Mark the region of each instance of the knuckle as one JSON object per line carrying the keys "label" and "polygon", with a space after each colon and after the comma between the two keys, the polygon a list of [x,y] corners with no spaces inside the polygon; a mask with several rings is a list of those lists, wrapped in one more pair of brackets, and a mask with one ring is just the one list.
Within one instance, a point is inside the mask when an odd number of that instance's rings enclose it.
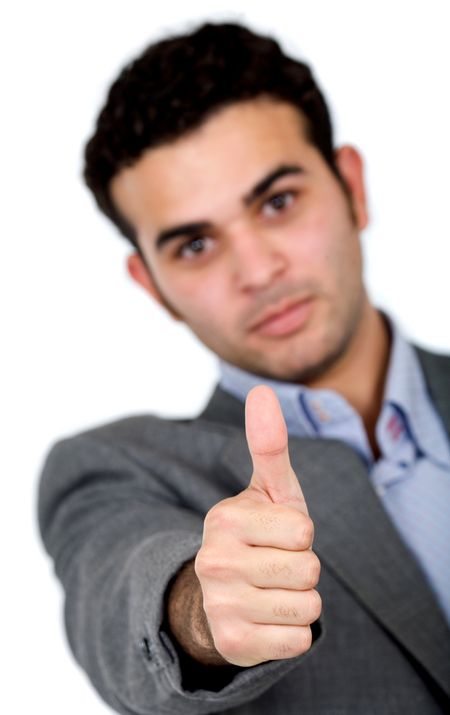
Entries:
{"label": "knuckle", "polygon": [[288,619],[290,618],[295,619],[299,618],[300,609],[293,605],[288,605],[281,603],[273,605],[272,611],[273,615],[281,619]]}
{"label": "knuckle", "polygon": [[194,570],[198,578],[202,577],[208,573],[209,565],[209,560],[210,558],[207,550],[205,547],[201,547],[196,556],[194,563]]}
{"label": "knuckle", "polygon": [[310,594],[310,623],[313,623],[318,620],[321,614],[322,610],[322,600],[320,594],[316,590],[312,590]]}
{"label": "knuckle", "polygon": [[300,538],[303,546],[308,547],[312,544],[314,537],[314,524],[311,518],[305,515],[304,518],[300,533]]}
{"label": "knuckle", "polygon": [[212,507],[206,515],[204,523],[206,529],[217,529],[223,533],[224,530],[228,530],[234,526],[236,519],[235,511],[228,500],[223,500]]}
{"label": "knuckle", "polygon": [[275,642],[270,645],[269,650],[269,654],[271,658],[278,659],[282,659],[294,657],[298,654],[296,646],[287,642]]}
{"label": "knuckle", "polygon": [[308,587],[313,588],[318,584],[320,577],[321,565],[319,560],[317,556],[314,552],[309,552],[308,558],[304,573],[305,575],[305,585],[310,586]]}
{"label": "knuckle", "polygon": [[312,635],[311,628],[308,626],[299,629],[298,638],[298,654],[302,654],[308,651],[312,644]]}
{"label": "knuckle", "polygon": [[260,572],[266,576],[271,577],[276,577],[282,574],[288,577],[292,575],[293,569],[289,563],[279,560],[265,560],[260,562],[258,567]]}
{"label": "knuckle", "polygon": [[308,547],[307,543],[303,534],[303,530],[300,528],[293,532],[292,539],[292,549],[298,551],[302,551]]}
{"label": "knuckle", "polygon": [[254,523],[256,527],[267,533],[271,533],[279,529],[281,521],[280,516],[276,508],[265,509],[257,508],[263,505],[256,505],[249,514],[249,519]]}
{"label": "knuckle", "polygon": [[224,620],[231,620],[232,617],[235,616],[238,609],[238,604],[235,604],[233,599],[225,598],[219,591],[215,590],[213,591],[209,590],[203,597],[203,608],[209,619],[217,623],[219,623]]}
{"label": "knuckle", "polygon": [[217,549],[203,546],[197,554],[194,565],[195,572],[199,580],[206,578],[218,578],[223,577],[228,571],[227,565],[223,557],[223,554],[218,553]]}
{"label": "knuckle", "polygon": [[215,646],[219,653],[226,659],[231,661],[241,657],[242,655],[243,645],[246,640],[238,628],[223,625],[215,628],[213,637]]}
{"label": "knuckle", "polygon": [[283,642],[276,642],[269,645],[269,652],[271,657],[277,659],[283,659],[295,657],[308,651],[312,643],[312,634],[309,626],[296,626],[292,636],[290,635],[289,639]]}

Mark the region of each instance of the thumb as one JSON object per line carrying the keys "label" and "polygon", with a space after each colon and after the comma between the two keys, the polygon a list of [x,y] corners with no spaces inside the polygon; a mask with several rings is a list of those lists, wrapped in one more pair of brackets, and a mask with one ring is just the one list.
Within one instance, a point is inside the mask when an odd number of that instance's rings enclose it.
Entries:
{"label": "thumb", "polygon": [[288,451],[288,440],[287,429],[278,399],[272,389],[263,385],[259,385],[251,390],[248,394],[246,402],[246,431],[247,441],[253,464],[253,472],[250,487],[266,494],[273,502],[288,504],[298,507],[303,513],[308,514],[306,503],[298,480],[291,466]]}

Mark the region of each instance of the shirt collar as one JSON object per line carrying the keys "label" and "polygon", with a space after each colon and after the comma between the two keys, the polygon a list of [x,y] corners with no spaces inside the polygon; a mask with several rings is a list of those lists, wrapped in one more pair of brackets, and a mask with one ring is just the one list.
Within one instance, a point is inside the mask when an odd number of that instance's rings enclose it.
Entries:
{"label": "shirt collar", "polygon": [[[274,380],[248,372],[221,360],[220,365],[220,384],[223,389],[242,401],[252,387],[263,383],[273,388],[279,398],[289,433],[294,436],[342,438],[355,448],[368,463],[372,461],[372,454],[361,418],[342,396],[332,390],[308,388],[302,385]],[[388,408],[393,408],[404,418],[411,440],[419,452],[440,464],[450,465],[450,451],[445,430],[431,402],[416,352],[404,338],[394,323],[385,315],[391,331],[392,343],[384,393],[383,405],[377,425],[379,429]]]}
{"label": "shirt collar", "polygon": [[279,399],[289,434],[292,436],[335,439],[346,442],[356,450],[368,465],[372,460],[371,450],[362,420],[359,415],[339,393],[326,389],[312,389],[301,384],[282,382],[248,372],[222,361],[220,365],[221,379],[220,384],[223,389],[242,401],[244,401],[250,389],[262,383],[271,387]]}
{"label": "shirt collar", "polygon": [[407,342],[395,324],[387,317],[391,332],[391,353],[386,377],[383,401],[383,407],[392,406],[403,416],[411,438],[420,452],[439,464],[450,465],[450,449],[447,436],[441,421],[431,401],[417,354],[411,344]]}

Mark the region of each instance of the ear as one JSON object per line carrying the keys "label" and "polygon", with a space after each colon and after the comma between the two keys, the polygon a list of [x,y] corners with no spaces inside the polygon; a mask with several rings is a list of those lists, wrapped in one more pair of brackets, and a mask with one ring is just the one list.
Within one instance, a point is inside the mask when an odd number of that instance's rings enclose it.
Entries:
{"label": "ear", "polygon": [[181,318],[167,302],[161,293],[151,274],[149,269],[138,252],[128,255],[126,264],[128,273],[132,279],[139,285],[158,303],[166,309],[174,320],[181,320]]}
{"label": "ear", "polygon": [[141,256],[136,252],[127,256],[127,270],[130,277],[148,293],[150,294],[153,299],[160,303],[162,302],[161,297],[150,273]]}
{"label": "ear", "polygon": [[339,148],[335,154],[335,158],[337,167],[341,176],[348,188],[352,204],[353,212],[357,226],[361,230],[367,226],[368,222],[368,212],[364,178],[364,170],[362,157],[355,147],[346,145]]}

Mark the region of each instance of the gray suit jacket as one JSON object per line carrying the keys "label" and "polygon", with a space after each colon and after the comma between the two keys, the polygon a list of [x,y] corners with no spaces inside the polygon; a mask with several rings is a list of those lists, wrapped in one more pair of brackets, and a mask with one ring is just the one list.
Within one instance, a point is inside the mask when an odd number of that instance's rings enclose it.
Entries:
{"label": "gray suit jacket", "polygon": [[[450,632],[423,575],[386,514],[370,484],[364,465],[351,449],[338,441],[290,439],[291,461],[300,479],[316,530],[314,549],[323,563],[319,588],[323,601],[323,614],[314,628],[314,644],[308,653],[295,659],[269,662],[252,668],[207,669],[194,664],[178,650],[165,621],[164,597],[170,582],[183,563],[195,556],[201,542],[203,516],[213,504],[246,488],[252,469],[243,431],[243,405],[218,389],[203,414],[192,421],[169,421],[146,415],[124,419],[59,442],[48,455],[40,484],[39,519],[42,536],[66,592],[65,613],[68,638],[76,658],[106,701],[116,710],[127,715],[227,712],[236,715],[349,715],[423,715],[450,712]],[[418,351],[434,403],[450,434],[450,359]]]}

